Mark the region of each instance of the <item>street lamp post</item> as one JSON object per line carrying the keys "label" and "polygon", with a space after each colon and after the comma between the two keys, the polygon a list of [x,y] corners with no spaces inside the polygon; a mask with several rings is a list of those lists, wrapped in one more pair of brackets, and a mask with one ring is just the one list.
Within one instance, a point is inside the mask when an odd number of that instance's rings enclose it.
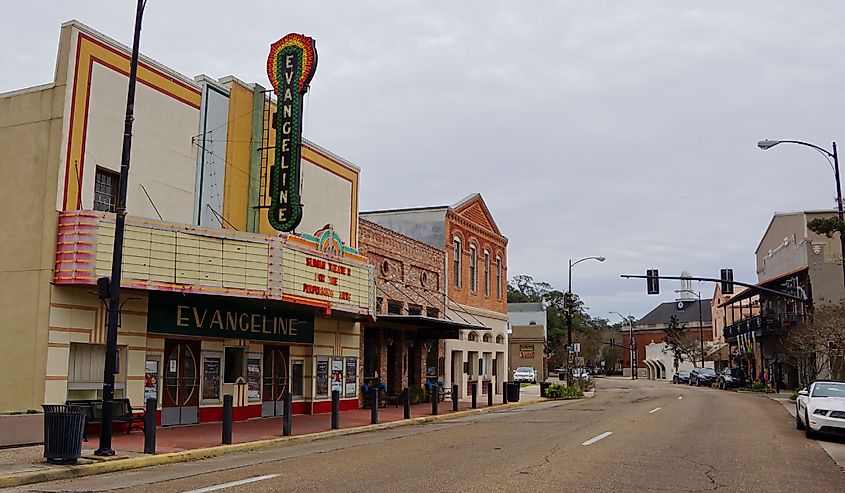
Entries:
{"label": "street lamp post", "polygon": [[[843,218],[843,206],[839,167],[837,147],[836,142],[832,142],[832,152],[813,144],[801,141],[791,140],[771,140],[767,139],[758,142],[758,147],[763,150],[767,150],[781,143],[788,143],[802,145],[817,150],[826,158],[833,169],[835,178],[837,197],[837,210],[840,223],[840,229],[839,227],[841,253],[843,257],[842,265],[843,277],[843,285],[845,285],[845,233],[842,226],[845,222]],[[833,160],[832,164],[830,161],[831,157]]]}
{"label": "street lamp post", "polygon": [[109,301],[107,321],[106,349],[102,398],[102,412],[100,429],[99,446],[93,453],[98,456],[113,456],[112,441],[114,382],[116,372],[118,319],[120,315],[120,299],[122,263],[122,254],[124,238],[128,176],[130,163],[135,96],[137,77],[140,38],[142,21],[146,0],[137,0],[134,34],[127,97],[122,148],[121,168],[115,214],[115,229],[113,245],[112,268],[109,290]]}
{"label": "street lamp post", "polygon": [[572,314],[573,308],[572,291],[572,268],[579,263],[588,260],[595,260],[602,262],[606,260],[606,258],[602,256],[588,256],[580,259],[574,262],[569,258],[568,285],[568,289],[566,296],[567,348],[567,381],[569,381],[571,377],[570,364],[572,341]]}
{"label": "street lamp post", "polygon": [[629,355],[631,371],[631,378],[632,380],[636,379],[635,363],[636,357],[636,345],[634,339],[634,325],[633,321],[629,318],[622,315],[620,312],[611,311],[608,313],[619,315],[623,320],[623,322],[627,322],[629,327]]}

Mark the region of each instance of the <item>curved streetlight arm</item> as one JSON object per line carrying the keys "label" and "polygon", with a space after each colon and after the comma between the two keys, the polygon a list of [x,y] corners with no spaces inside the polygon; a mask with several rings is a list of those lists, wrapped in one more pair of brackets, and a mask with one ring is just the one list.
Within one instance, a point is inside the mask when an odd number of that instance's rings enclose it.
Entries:
{"label": "curved streetlight arm", "polygon": [[[769,149],[780,143],[791,143],[808,147],[814,149],[822,154],[828,162],[834,173],[836,188],[837,213],[840,224],[839,228],[840,238],[840,251],[842,256],[845,257],[845,225],[845,214],[841,186],[837,146],[835,140],[832,144],[832,152],[813,144],[807,142],[794,140],[771,140],[767,139],[758,142],[758,147],[763,150]],[[845,261],[842,262],[843,282],[845,285]]]}
{"label": "curved streetlight arm", "polygon": [[833,153],[817,145],[808,142],[793,140],[772,140],[766,139],[758,142],[758,147],[763,150],[767,150],[781,143],[790,143],[810,147],[823,155],[826,159],[832,168],[834,168],[834,164],[831,159],[837,160],[836,144],[833,142]]}

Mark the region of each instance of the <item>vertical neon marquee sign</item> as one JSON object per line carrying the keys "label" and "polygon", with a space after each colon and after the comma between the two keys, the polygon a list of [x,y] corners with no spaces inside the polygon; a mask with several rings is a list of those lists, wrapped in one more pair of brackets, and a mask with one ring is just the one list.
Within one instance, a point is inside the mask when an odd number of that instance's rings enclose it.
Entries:
{"label": "vertical neon marquee sign", "polygon": [[275,229],[281,231],[293,231],[302,220],[302,207],[300,193],[300,166],[303,98],[316,69],[317,57],[314,39],[300,34],[293,33],[285,36],[271,45],[267,63],[268,75],[277,97],[277,111],[274,117],[274,127],[276,131],[274,164],[271,169],[269,191],[271,199],[268,215],[269,224]]}

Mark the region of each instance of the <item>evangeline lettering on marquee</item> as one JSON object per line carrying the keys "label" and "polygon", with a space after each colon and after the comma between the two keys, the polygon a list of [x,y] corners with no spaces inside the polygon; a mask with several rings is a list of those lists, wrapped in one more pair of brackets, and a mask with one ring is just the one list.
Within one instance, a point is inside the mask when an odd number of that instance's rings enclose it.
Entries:
{"label": "evangeline lettering on marquee", "polygon": [[297,336],[297,319],[273,316],[269,318],[264,315],[217,309],[213,310],[183,305],[177,305],[175,326],[214,330],[218,330],[222,332],[248,332],[278,335]]}

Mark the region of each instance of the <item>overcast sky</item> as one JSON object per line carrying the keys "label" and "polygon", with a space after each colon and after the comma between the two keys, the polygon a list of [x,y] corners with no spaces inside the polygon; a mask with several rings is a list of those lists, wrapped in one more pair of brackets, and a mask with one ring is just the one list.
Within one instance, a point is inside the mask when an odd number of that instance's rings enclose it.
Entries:
{"label": "overcast sky", "polygon": [[[834,175],[822,156],[807,148],[784,145],[763,153],[754,146],[762,138],[807,140],[826,147],[841,136],[845,83],[844,47],[845,1],[658,1],[430,2],[384,1],[257,2],[148,0],[141,45],[143,53],[190,77],[202,73],[218,78],[230,75],[269,87],[265,65],[269,44],[290,31],[315,37],[320,61],[306,101],[305,137],[361,166],[361,210],[448,204],[479,191],[508,239],[508,275],[527,274],[566,290],[568,259],[604,255],[607,262],[582,262],[573,271],[573,290],[582,297],[593,316],[615,319],[608,310],[642,316],[661,301],[672,300],[678,283],[663,283],[660,297],[647,297],[644,280],[623,280],[619,274],[641,274],[649,267],[671,276],[686,270],[698,276],[716,277],[722,267],[733,267],[736,280],[755,282],[754,251],[773,213],[835,207]],[[18,2],[4,6],[4,26],[0,33],[0,92],[52,81],[60,23],[74,18],[130,46],[135,1]],[[713,285],[693,283],[705,298],[712,294]]]}

